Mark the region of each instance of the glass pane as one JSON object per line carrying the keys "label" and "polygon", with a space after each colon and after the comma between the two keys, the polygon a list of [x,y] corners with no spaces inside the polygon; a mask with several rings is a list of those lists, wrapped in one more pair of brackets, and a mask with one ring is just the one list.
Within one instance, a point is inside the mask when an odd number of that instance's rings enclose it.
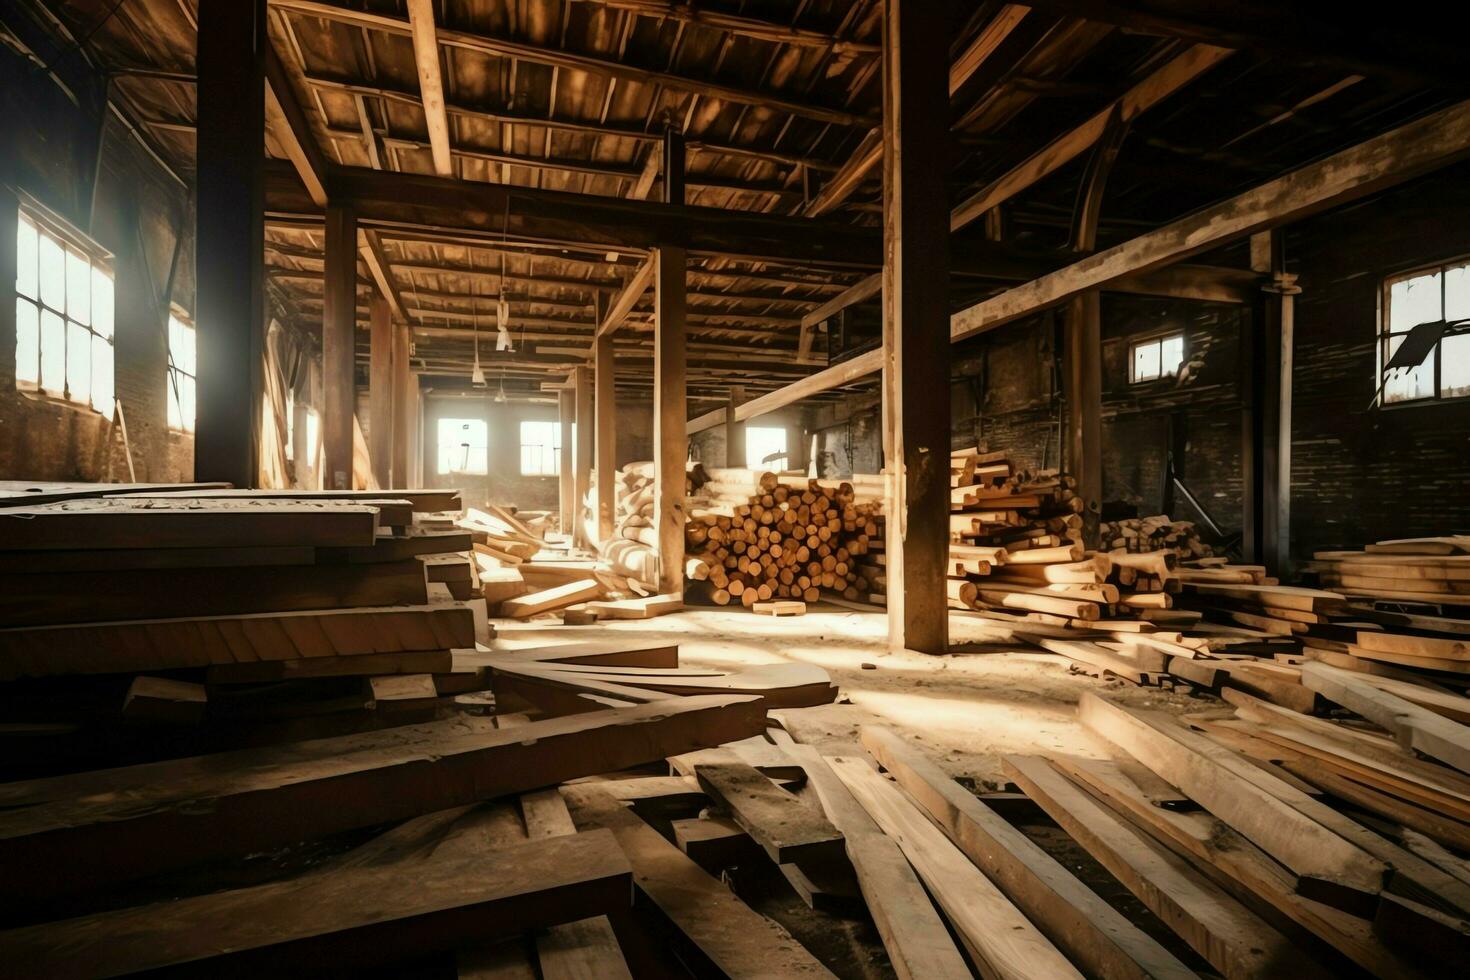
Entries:
{"label": "glass pane", "polygon": [[[1422,364],[1412,369],[1396,369],[1389,372],[1384,386],[1383,401],[1389,403],[1410,401],[1434,396],[1434,388],[1435,352],[1431,352]],[[1399,341],[1403,338],[1394,338]]]}
{"label": "glass pane", "polygon": [[1137,382],[1155,379],[1159,377],[1159,343],[1155,341],[1135,346],[1133,352],[1133,381]]}
{"label": "glass pane", "polygon": [[34,384],[39,381],[39,308],[24,298],[17,297],[15,302],[17,339],[16,346],[16,372],[17,380]]}
{"label": "glass pane", "polygon": [[57,311],[65,310],[65,254],[60,244],[42,231],[39,235],[38,266],[40,297],[45,305]]}
{"label": "glass pane", "polygon": [[91,272],[89,260],[80,253],[68,249],[66,254],[67,318],[75,322],[89,326],[91,320]]}
{"label": "glass pane", "polygon": [[40,387],[52,394],[58,395],[62,394],[65,382],[65,359],[66,345],[65,322],[59,315],[48,310],[43,310],[40,319],[41,374]]}
{"label": "glass pane", "polygon": [[1406,332],[1419,323],[1435,321],[1441,319],[1441,278],[1439,273],[1414,277],[1394,283],[1390,289],[1390,308],[1389,329],[1393,332]]}
{"label": "glass pane", "polygon": [[114,314],[113,279],[109,274],[94,266],[91,271],[91,294],[93,330],[105,338],[110,339],[114,336]]}
{"label": "glass pane", "polygon": [[172,429],[178,430],[182,429],[182,415],[179,402],[178,391],[178,372],[169,371],[167,377],[167,424]]}
{"label": "glass pane", "polygon": [[780,459],[771,460],[771,456],[784,456],[787,452],[787,430],[783,427],[746,427],[746,468],[758,470],[770,468],[775,464],[784,469],[784,464]]}
{"label": "glass pane", "polygon": [[196,423],[196,384],[194,379],[185,375],[180,378],[181,408],[185,432],[194,432]]}
{"label": "glass pane", "polygon": [[68,396],[71,400],[86,404],[90,404],[91,386],[90,382],[91,346],[91,334],[85,327],[69,321],[67,327],[66,375]]}
{"label": "glass pane", "polygon": [[1160,343],[1160,371],[1162,375],[1177,375],[1179,369],[1183,362],[1184,343],[1182,334],[1162,339]]}
{"label": "glass pane", "polygon": [[105,338],[93,335],[91,347],[92,349],[91,398],[93,408],[109,420],[113,416],[114,380],[113,347]]}
{"label": "glass pane", "polygon": [[37,298],[38,280],[38,235],[35,226],[29,221],[22,217],[18,223],[17,232],[17,269],[16,288],[19,293],[32,299]]}
{"label": "glass pane", "polygon": [[1440,383],[1441,387],[1440,396],[1446,398],[1470,396],[1470,335],[1463,334],[1444,338],[1440,346],[1440,356],[1443,358]]}
{"label": "glass pane", "polygon": [[1445,303],[1445,319],[1450,322],[1470,319],[1470,264],[1465,264],[1446,270],[1444,299]]}

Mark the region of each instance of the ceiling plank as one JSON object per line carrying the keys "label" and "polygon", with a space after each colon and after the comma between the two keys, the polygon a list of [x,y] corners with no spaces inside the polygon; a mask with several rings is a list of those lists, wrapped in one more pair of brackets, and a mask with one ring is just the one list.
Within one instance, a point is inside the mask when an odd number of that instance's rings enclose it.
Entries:
{"label": "ceiling plank", "polygon": [[432,0],[407,0],[407,6],[423,107],[430,139],[432,156],[436,174],[447,177],[455,175],[450,145],[449,126],[439,59],[439,45]]}

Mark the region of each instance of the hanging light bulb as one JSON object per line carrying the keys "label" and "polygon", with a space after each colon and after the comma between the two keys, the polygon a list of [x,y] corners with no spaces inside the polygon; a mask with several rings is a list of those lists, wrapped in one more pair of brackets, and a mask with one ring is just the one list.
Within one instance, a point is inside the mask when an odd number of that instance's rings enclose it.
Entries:
{"label": "hanging light bulb", "polygon": [[472,385],[483,388],[487,382],[479,361],[478,334],[478,310],[477,297],[472,296],[472,311],[474,354],[474,359],[471,376]]}
{"label": "hanging light bulb", "polygon": [[503,378],[503,374],[499,381],[499,389],[493,400],[498,404],[503,404],[507,402],[507,397],[504,389]]}
{"label": "hanging light bulb", "polygon": [[500,292],[496,309],[497,335],[497,343],[496,350],[501,352],[514,350],[512,338],[508,329],[509,313],[508,302],[505,298],[505,259],[502,254],[501,261]]}

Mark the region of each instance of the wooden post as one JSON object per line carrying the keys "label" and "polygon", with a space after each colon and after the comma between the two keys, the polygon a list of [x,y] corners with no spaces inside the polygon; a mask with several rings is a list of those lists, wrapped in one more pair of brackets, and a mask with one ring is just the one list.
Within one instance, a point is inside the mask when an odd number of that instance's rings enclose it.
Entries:
{"label": "wooden post", "polygon": [[1278,231],[1252,238],[1252,268],[1267,276],[1253,320],[1253,342],[1256,373],[1252,380],[1253,451],[1251,455],[1252,494],[1255,506],[1253,550],[1274,576],[1285,578],[1290,576],[1291,416],[1295,296],[1300,293],[1295,275],[1285,272],[1283,237]]}
{"label": "wooden post", "polygon": [[[0,283],[10,284],[16,281],[18,259],[17,246],[17,232],[19,216],[18,198],[7,189],[0,189]],[[15,302],[7,298],[6,302],[0,303],[0,378],[15,380],[17,366],[15,360],[16,333]],[[12,440],[14,426],[1,426],[5,431],[0,434],[0,447]]]}
{"label": "wooden post", "polygon": [[309,435],[309,405],[306,398],[309,386],[298,386],[293,407],[292,451],[295,470],[295,487],[301,489],[312,489],[316,485],[314,475],[315,460],[312,456]]}
{"label": "wooden post", "polygon": [[657,532],[660,574],[659,593],[682,593],[684,569],[685,480],[687,454],[686,341],[686,254],[682,246],[656,249],[654,367],[655,470],[657,475],[654,521]]}
{"label": "wooden post", "polygon": [[558,403],[560,434],[560,444],[558,461],[560,522],[562,533],[570,537],[574,534],[576,509],[575,502],[574,444],[573,423],[575,416],[575,404],[574,391],[570,388],[562,388],[558,393]]}
{"label": "wooden post", "polygon": [[[576,419],[574,457],[575,464],[574,493],[576,513],[580,515],[581,508],[591,489],[591,476],[595,428],[591,372],[586,365],[579,365],[573,369],[573,378]],[[591,543],[582,521],[578,518],[574,538],[582,547],[590,547]]]}
{"label": "wooden post", "polygon": [[726,466],[730,468],[742,468],[746,466],[746,455],[745,423],[739,420],[736,415],[737,406],[745,401],[745,390],[743,386],[731,386],[725,412],[726,440]]}
{"label": "wooden post", "polygon": [[883,290],[882,415],[886,483],[888,612],[889,646],[937,654],[947,652],[948,614],[944,565],[948,547],[950,418],[948,337],[949,213],[943,181],[934,180],[932,153],[948,139],[948,67],[942,54],[950,44],[948,5],[916,0],[886,0],[883,34],[884,248]]}
{"label": "wooden post", "polygon": [[393,402],[392,487],[401,489],[414,487],[410,467],[411,419],[412,418],[410,400],[417,394],[417,384],[411,372],[410,357],[411,344],[409,329],[407,323],[399,323],[393,327]]}
{"label": "wooden post", "polygon": [[353,421],[355,410],[355,341],[357,262],[356,218],[349,208],[329,204],[326,213],[323,326],[323,386],[322,429],[324,444],[324,488],[341,490],[353,488]]}
{"label": "wooden post", "polygon": [[664,182],[664,197],[666,203],[683,205],[685,201],[686,177],[685,163],[686,155],[685,139],[682,133],[670,125],[665,131],[662,149],[662,166]]}
{"label": "wooden post", "polygon": [[266,0],[204,0],[199,4],[197,53],[196,228],[197,407],[194,446],[195,479],[203,481],[227,481],[240,488],[258,483],[259,434],[264,376],[263,221],[263,178],[265,111]]}
{"label": "wooden post", "polygon": [[611,538],[614,528],[617,462],[616,455],[617,434],[615,365],[612,335],[606,334],[596,338],[594,348],[596,439],[595,453],[598,509],[598,541],[605,541]]}
{"label": "wooden post", "polygon": [[380,488],[392,487],[392,455],[394,442],[393,415],[394,366],[393,362],[394,330],[387,297],[375,290],[370,301],[370,451],[374,475]]}

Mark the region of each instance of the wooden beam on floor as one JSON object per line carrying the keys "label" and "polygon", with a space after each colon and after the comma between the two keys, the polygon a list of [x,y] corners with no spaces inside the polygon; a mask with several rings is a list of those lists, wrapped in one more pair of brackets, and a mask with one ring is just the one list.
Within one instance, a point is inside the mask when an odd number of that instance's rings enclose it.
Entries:
{"label": "wooden beam on floor", "polygon": [[948,546],[950,421],[949,348],[944,335],[949,277],[949,234],[944,187],[932,179],[930,152],[948,138],[947,70],[932,55],[945,47],[950,29],[946,7],[909,0],[891,0],[885,7],[884,54],[884,195],[883,343],[878,352],[882,368],[882,441],[888,481],[885,489],[889,647],[938,654],[948,651],[947,593],[943,565]]}
{"label": "wooden beam on floor", "polygon": [[322,485],[328,489],[353,489],[353,425],[355,413],[356,288],[357,284],[357,231],[355,217],[351,209],[333,204],[327,207],[322,352],[323,402],[321,409],[321,425],[324,467]]}
{"label": "wooden beam on floor", "polygon": [[685,280],[687,264],[685,249],[675,246],[657,248],[655,255],[654,448],[656,480],[654,522],[658,543],[660,576],[657,591],[664,594],[684,592],[685,479],[688,444],[686,429],[687,393]]}
{"label": "wooden beam on floor", "polygon": [[370,425],[369,429],[370,453],[374,476],[380,488],[392,487],[394,372],[393,358],[394,330],[389,303],[384,294],[375,291],[370,302],[370,356],[369,381]]}
{"label": "wooden beam on floor", "polygon": [[422,102],[435,171],[438,175],[447,177],[455,175],[450,146],[449,128],[440,63],[440,56],[433,0],[407,0],[407,9]]}
{"label": "wooden beam on floor", "polygon": [[200,11],[198,39],[196,230],[198,373],[197,419],[194,440],[194,478],[225,481],[242,488],[257,485],[263,378],[264,324],[263,273],[263,152],[241,152],[242,141],[263,139],[265,123],[265,53],[267,49],[265,0],[242,0],[236,3],[211,3]]}

